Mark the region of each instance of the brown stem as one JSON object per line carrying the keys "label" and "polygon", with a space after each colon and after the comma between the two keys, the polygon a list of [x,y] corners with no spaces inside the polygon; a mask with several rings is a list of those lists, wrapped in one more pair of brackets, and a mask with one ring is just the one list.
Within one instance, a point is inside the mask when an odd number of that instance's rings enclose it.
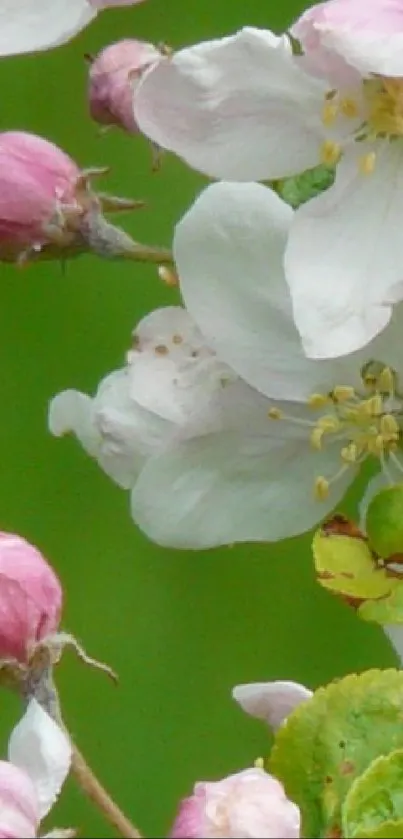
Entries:
{"label": "brown stem", "polygon": [[23,685],[23,694],[28,700],[34,697],[67,735],[71,745],[72,753],[71,770],[82,790],[95,805],[105,818],[120,834],[125,839],[141,839],[141,834],[125,815],[106,790],[96,776],[83,755],[73,741],[63,719],[57,690],[54,682],[49,650],[45,647],[39,649]]}
{"label": "brown stem", "polygon": [[124,839],[140,839],[141,835],[139,831],[126,817],[102,785],[95,775],[82,754],[74,743],[72,743],[72,771],[79,785],[83,791],[93,802],[111,825],[113,825]]}

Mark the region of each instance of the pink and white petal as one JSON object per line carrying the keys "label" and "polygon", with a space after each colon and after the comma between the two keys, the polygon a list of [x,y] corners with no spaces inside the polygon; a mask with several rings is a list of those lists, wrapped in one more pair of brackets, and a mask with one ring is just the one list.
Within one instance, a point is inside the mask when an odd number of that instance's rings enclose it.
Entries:
{"label": "pink and white petal", "polygon": [[233,36],[207,42],[182,50],[151,68],[144,75],[136,91],[134,104],[135,118],[141,130],[160,146],[176,153],[191,166],[211,176],[231,180],[257,180],[291,175],[318,164],[323,131],[320,115],[326,84],[305,74],[294,61],[287,38],[278,38],[269,31],[245,28]]}
{"label": "pink and white petal", "polygon": [[272,436],[247,436],[247,427],[240,432],[226,431],[193,439],[149,460],[142,471],[132,492],[131,507],[134,520],[152,540],[164,546],[200,549],[237,542],[258,541],[275,541],[307,531],[332,509],[343,494],[354,473],[350,472],[334,484],[334,490],[326,501],[320,502],[314,499],[313,484],[318,474],[333,475],[340,469],[339,448],[329,447],[323,452],[313,454],[306,439],[286,439],[288,425],[278,422]]}
{"label": "pink and white petal", "polygon": [[35,787],[27,774],[21,769],[7,761],[0,761],[0,837],[7,839],[18,839],[22,837],[29,839],[36,836],[36,832],[39,825],[40,817]]}
{"label": "pink and white petal", "polygon": [[85,0],[17,0],[0,0],[0,55],[10,55],[46,49],[56,46],[70,39],[88,24],[96,16],[96,10]]}
{"label": "pink and white petal", "polygon": [[283,270],[284,251],[294,211],[272,191],[259,184],[221,183],[208,186],[175,229],[174,253],[180,278],[180,287],[187,309],[198,324],[206,340],[222,359],[251,385],[270,397],[296,400],[305,399],[308,394],[324,387],[328,391],[334,381],[332,364],[308,361],[303,352],[300,338],[293,321],[291,302]]}
{"label": "pink and white petal", "polygon": [[63,784],[69,772],[71,763],[71,745],[67,736],[35,699],[32,699],[23,717],[14,729],[10,737],[8,749],[9,760],[15,765],[27,773],[34,785],[39,805],[39,814],[41,819],[47,814],[55,802],[61,790]]}
{"label": "pink and white petal", "polygon": [[291,230],[285,257],[285,268],[293,302],[294,318],[308,356],[314,358],[328,358],[350,353],[364,346],[386,327],[391,317],[391,303],[396,301],[403,276],[403,240],[399,223],[403,216],[403,154],[399,144],[382,143],[378,144],[374,173],[363,176],[358,167],[358,151],[351,150],[339,164],[335,186],[297,210]]}
{"label": "pink and white petal", "polygon": [[232,695],[235,700],[247,714],[265,721],[272,729],[276,730],[295,708],[312,697],[313,693],[303,685],[292,681],[274,681],[261,683],[251,683],[239,685],[233,688]]}
{"label": "pink and white petal", "polygon": [[73,389],[69,389],[58,394],[50,401],[48,416],[48,426],[51,433],[55,436],[59,437],[71,432],[74,432],[86,452],[91,456],[96,457],[98,453],[100,444],[100,436],[95,426],[93,416],[93,401],[88,395]]}

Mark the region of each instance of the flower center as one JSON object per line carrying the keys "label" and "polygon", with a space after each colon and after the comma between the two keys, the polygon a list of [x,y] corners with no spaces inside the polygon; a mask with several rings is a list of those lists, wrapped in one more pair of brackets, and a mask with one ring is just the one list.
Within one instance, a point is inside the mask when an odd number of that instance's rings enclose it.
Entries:
{"label": "flower center", "polygon": [[367,124],[370,134],[376,137],[403,137],[403,79],[397,78],[378,77],[363,81],[363,96],[368,109]]}
{"label": "flower center", "polygon": [[[341,117],[355,122],[352,135],[356,142],[366,141],[373,143],[379,139],[394,140],[403,137],[403,79],[378,76],[363,80],[361,88],[350,92],[346,95],[336,90],[331,90],[326,93],[322,114],[322,122],[328,128],[333,127],[337,128],[336,121]],[[320,155],[321,162],[327,165],[335,165],[339,160],[343,150],[341,143],[329,138],[322,143]],[[374,169],[376,161],[376,153],[373,149],[362,154],[359,159],[359,169],[364,174],[371,174]]]}
{"label": "flower center", "polygon": [[388,480],[393,483],[388,471],[387,463],[390,459],[403,474],[403,464],[396,453],[402,441],[403,417],[403,395],[397,392],[397,376],[390,368],[376,361],[370,361],[361,370],[362,388],[357,390],[348,385],[336,385],[329,393],[313,393],[308,397],[307,404],[312,410],[319,411],[316,420],[302,419],[286,415],[276,407],[271,408],[268,413],[269,418],[279,420],[283,419],[296,424],[301,424],[307,428],[310,444],[314,451],[321,452],[327,443],[339,445],[340,459],[340,467],[333,476],[316,475],[314,486],[315,497],[320,501],[328,497],[331,485],[352,468],[356,468],[369,456],[376,457]]}

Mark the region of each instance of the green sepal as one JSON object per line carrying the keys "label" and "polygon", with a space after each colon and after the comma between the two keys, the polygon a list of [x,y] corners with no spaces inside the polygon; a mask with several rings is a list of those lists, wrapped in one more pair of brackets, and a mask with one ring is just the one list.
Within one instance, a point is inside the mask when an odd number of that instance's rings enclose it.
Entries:
{"label": "green sepal", "polygon": [[[351,786],[342,807],[342,834],[347,839],[359,839],[366,837],[403,836],[402,828],[403,824],[403,749],[398,749],[386,755],[382,755],[373,761],[364,773],[355,780]],[[395,832],[400,829],[400,833]]]}

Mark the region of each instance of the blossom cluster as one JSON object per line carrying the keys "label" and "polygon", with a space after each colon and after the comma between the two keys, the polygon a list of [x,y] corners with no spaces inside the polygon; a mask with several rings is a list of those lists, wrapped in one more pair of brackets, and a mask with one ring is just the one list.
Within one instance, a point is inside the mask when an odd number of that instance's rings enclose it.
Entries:
{"label": "blossom cluster", "polygon": [[[180,291],[173,304],[149,312],[133,329],[121,367],[105,376],[93,396],[71,388],[52,396],[48,413],[48,428],[56,438],[72,431],[86,451],[116,484],[129,492],[132,518],[148,537],[163,546],[197,549],[243,542],[276,541],[308,531],[332,512],[365,462],[373,466],[362,509],[367,533],[338,516],[320,530],[313,547],[319,581],[378,623],[403,623],[403,601],[399,573],[403,552],[403,456],[403,238],[399,227],[403,209],[403,1],[397,0],[326,0],[307,9],[285,34],[248,27],[232,35],[181,49],[125,38],[88,57],[88,109],[93,121],[148,138],[155,166],[166,150],[213,179],[174,227],[172,249],[139,243],[105,217],[142,206],[140,201],[101,193],[93,185],[107,170],[81,166],[47,139],[15,129],[0,133],[0,260],[20,265],[35,260],[69,259],[90,252],[101,258],[156,263],[161,277]],[[324,719],[322,701],[347,724],[349,709],[336,689],[315,693],[290,681],[237,686],[233,696],[245,711],[264,720],[277,731],[271,757],[219,781],[199,782],[182,802],[170,833],[171,837],[297,837],[305,835],[364,836],[367,823],[352,790],[374,791],[374,779],[403,774],[403,745],[396,735],[369,749],[363,759],[346,760],[326,774],[329,795],[320,788],[321,814],[318,827],[302,782],[289,773],[288,741],[295,729],[295,766],[313,720]],[[61,630],[62,585],[40,552],[20,537],[0,533],[0,684],[11,684],[25,701],[25,713],[10,736],[8,760],[0,763],[0,837],[36,836],[71,768],[83,780],[83,764],[64,727],[51,672],[68,644],[89,664],[111,671],[88,657],[73,636]],[[107,7],[135,5],[140,0],[31,0],[0,4],[0,56],[61,46]],[[389,672],[347,685],[364,721],[372,717],[365,705],[365,691],[378,698],[385,683],[396,708],[401,700],[401,674]],[[284,183],[318,169],[326,175],[322,187],[294,202],[287,201]],[[383,824],[370,823],[376,837],[386,822],[401,830],[403,815],[392,793]],[[104,812],[111,808],[124,836],[139,836],[96,786]],[[334,748],[318,759],[311,743],[312,774],[332,764]],[[372,500],[381,487],[399,492],[381,497],[381,539]],[[47,836],[71,836],[72,831],[55,829]],[[351,791],[338,781],[353,773]]]}

